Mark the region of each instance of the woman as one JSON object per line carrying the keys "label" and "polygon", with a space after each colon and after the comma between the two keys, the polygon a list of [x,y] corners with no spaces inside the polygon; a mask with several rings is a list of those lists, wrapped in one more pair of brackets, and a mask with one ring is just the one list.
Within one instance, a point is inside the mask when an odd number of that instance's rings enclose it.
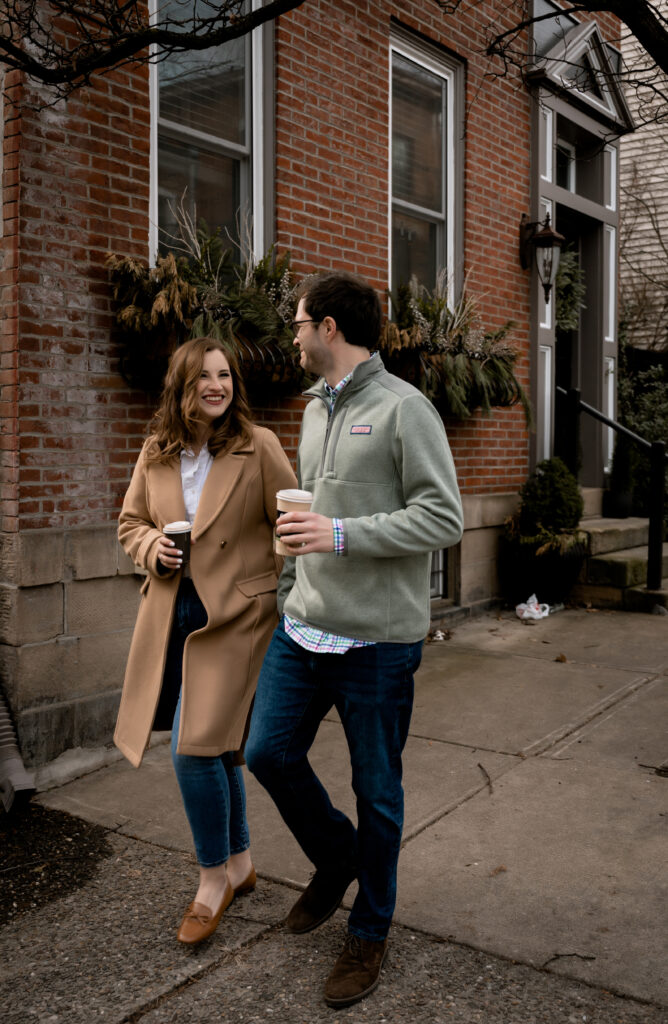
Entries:
{"label": "woman", "polygon": [[[190,945],[208,937],[235,896],[254,889],[256,878],[250,855],[241,752],[260,665],[277,619],[276,590],[279,565],[272,545],[276,490],[297,485],[294,473],[274,433],[251,423],[243,384],[234,356],[215,338],[197,338],[182,345],[171,358],[160,403],[133,474],[119,520],[119,541],[132,560],[147,572],[130,651],[114,739],[117,746],[134,765],[139,767],[153,728],[172,728],[172,756],[200,867],[199,888],[182,921],[177,938]],[[166,523],[187,519],[192,525],[190,562],[184,567],[181,550],[161,532]]]}

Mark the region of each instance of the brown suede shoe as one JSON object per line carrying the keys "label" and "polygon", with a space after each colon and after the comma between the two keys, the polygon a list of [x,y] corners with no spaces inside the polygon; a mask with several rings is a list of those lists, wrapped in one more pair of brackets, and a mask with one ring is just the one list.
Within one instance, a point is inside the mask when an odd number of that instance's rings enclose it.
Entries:
{"label": "brown suede shoe", "polygon": [[234,899],[234,891],[228,881],[219,909],[215,915],[205,905],[195,902],[191,903],[186,910],[177,934],[178,942],[194,945],[209,937],[216,930],[223,913]]}
{"label": "brown suede shoe", "polygon": [[245,880],[233,890],[235,897],[249,893],[255,889],[257,881],[256,871],[253,866]]}
{"label": "brown suede shoe", "polygon": [[339,906],[347,889],[357,875],[350,868],[347,872],[336,874],[321,870],[316,872],[306,889],[291,909],[286,920],[287,930],[295,934],[303,934],[311,931],[331,917]]}
{"label": "brown suede shoe", "polygon": [[388,940],[376,941],[365,940],[353,934],[349,934],[345,942],[343,950],[325,984],[324,997],[328,1007],[339,1008],[349,1006],[361,1000],[375,989],[380,979],[380,972],[386,953]]}

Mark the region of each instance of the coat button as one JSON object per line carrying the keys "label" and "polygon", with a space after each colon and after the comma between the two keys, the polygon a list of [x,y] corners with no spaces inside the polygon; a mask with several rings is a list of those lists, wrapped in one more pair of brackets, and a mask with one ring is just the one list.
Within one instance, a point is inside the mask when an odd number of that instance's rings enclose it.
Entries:
{"label": "coat button", "polygon": [[225,540],[221,540],[220,545],[220,547],[221,549],[225,547],[227,543],[227,541]]}

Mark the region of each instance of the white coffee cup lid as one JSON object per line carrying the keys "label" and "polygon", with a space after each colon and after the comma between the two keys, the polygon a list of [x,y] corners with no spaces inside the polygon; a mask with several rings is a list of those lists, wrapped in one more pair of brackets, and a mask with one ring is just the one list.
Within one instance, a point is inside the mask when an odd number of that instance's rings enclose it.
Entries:
{"label": "white coffee cup lid", "polygon": [[284,489],[277,492],[277,498],[283,498],[284,500],[298,502],[311,502],[313,498],[312,492],[299,489]]}
{"label": "white coffee cup lid", "polygon": [[176,532],[182,532],[191,528],[190,522],[186,521],[177,521],[166,524],[163,528],[163,531]]}

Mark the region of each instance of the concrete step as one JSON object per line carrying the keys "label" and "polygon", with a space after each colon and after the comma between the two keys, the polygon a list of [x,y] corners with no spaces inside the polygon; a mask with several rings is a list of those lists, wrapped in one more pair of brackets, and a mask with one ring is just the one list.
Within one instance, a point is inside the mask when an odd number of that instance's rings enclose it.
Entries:
{"label": "concrete step", "polygon": [[628,610],[662,614],[661,609],[668,615],[668,577],[662,580],[661,590],[650,591],[645,586],[630,587],[624,591],[624,607]]}
{"label": "concrete step", "polygon": [[[650,592],[646,589],[649,525],[649,520],[644,518],[610,519],[601,516],[582,520],[579,527],[589,535],[589,553],[578,582],[571,593],[571,600],[600,608],[612,608],[651,612],[658,608],[668,607],[668,588]],[[663,561],[662,574],[668,578],[668,542],[663,547]]]}
{"label": "concrete step", "polygon": [[590,556],[595,556],[612,552],[634,548],[647,545],[649,533],[649,519],[637,517],[630,517],[626,519],[611,519],[598,516],[591,518],[583,518],[580,523],[580,528],[588,533]]}
{"label": "concrete step", "polygon": [[612,609],[661,614],[660,609],[664,608],[668,614],[668,578],[664,578],[660,590],[648,590],[644,584],[632,587],[623,587],[601,584],[577,583],[571,592],[569,601],[577,605],[585,605],[602,609]]}
{"label": "concrete step", "polygon": [[[628,548],[588,557],[586,583],[597,585],[607,585],[624,588],[638,586],[647,582],[647,562],[648,554],[647,545],[636,547]],[[668,576],[668,543],[663,544],[663,559],[662,576]]]}

